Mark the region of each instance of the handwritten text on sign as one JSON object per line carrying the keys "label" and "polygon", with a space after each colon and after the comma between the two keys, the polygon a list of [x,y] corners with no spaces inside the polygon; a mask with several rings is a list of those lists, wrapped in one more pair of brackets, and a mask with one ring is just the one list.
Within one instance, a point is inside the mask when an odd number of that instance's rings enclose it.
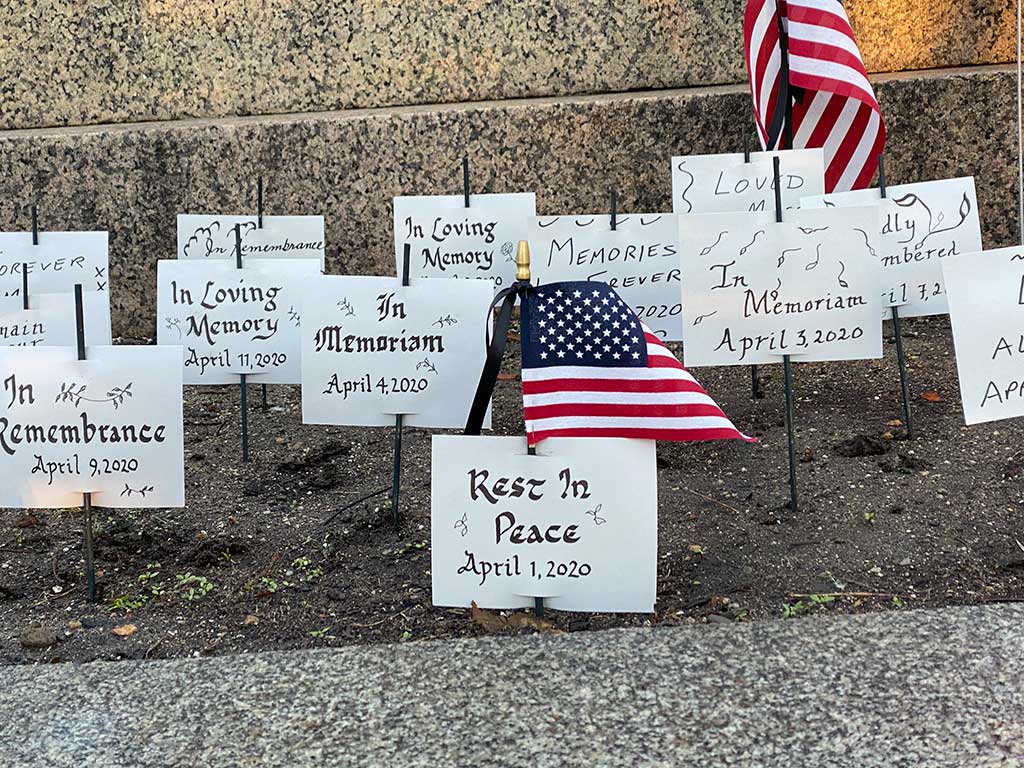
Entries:
{"label": "handwritten text on sign", "polygon": [[253,383],[298,384],[300,375],[299,355],[302,294],[309,281],[320,274],[320,262],[314,259],[253,260],[241,270],[230,260],[186,261],[161,260],[158,265],[157,330],[159,344],[179,345],[183,348],[184,380],[186,384],[220,384],[237,383],[239,374],[253,375]]}
{"label": "handwritten text on sign", "polygon": [[780,362],[785,354],[802,361],[876,358],[881,356],[881,306],[878,293],[879,265],[873,254],[877,229],[877,209],[869,207],[786,212],[786,223],[776,223],[774,213],[741,213],[680,217],[684,307],[684,359],[686,366],[754,364]]}
{"label": "handwritten text on sign", "polygon": [[0,348],[0,476],[0,507],[80,507],[83,493],[92,493],[94,505],[104,507],[163,507],[184,505],[182,387],[179,349],[148,346],[88,346],[88,360],[79,361],[74,347]]}
{"label": "handwritten text on sign", "polygon": [[0,233],[0,298],[21,296],[23,263],[28,265],[29,294],[73,292],[75,284],[82,284],[84,291],[108,291],[108,233],[104,231],[86,232],[39,232],[38,237],[39,245],[33,245],[31,232],[12,232]]}
{"label": "handwritten text on sign", "polygon": [[234,227],[239,224],[243,259],[317,258],[323,269],[325,254],[324,221],[323,216],[264,216],[262,229],[257,216],[179,214],[177,218],[177,255],[179,259],[235,258],[236,244]]}
{"label": "handwritten text on sign", "polygon": [[496,291],[515,281],[515,248],[518,240],[527,239],[535,211],[535,194],[529,193],[472,195],[468,209],[462,195],[436,196],[406,196],[394,198],[394,237],[397,274],[402,274],[404,245],[411,245],[410,277],[490,278]]}
{"label": "handwritten text on sign", "polygon": [[682,309],[680,291],[680,267],[677,216],[669,214],[637,214],[619,217],[613,232],[608,214],[537,218],[530,239],[532,256],[531,268],[534,281],[539,284],[574,280],[595,280],[609,284],[617,290],[646,324],[662,338],[679,341],[682,337]]}
{"label": "handwritten text on sign", "polygon": [[440,428],[464,428],[486,354],[486,332],[492,289],[487,282],[428,279],[416,279],[406,288],[395,277],[323,277],[307,285],[303,307],[302,376],[303,421],[307,423],[377,426],[394,425],[396,414],[404,414],[407,425]]}
{"label": "handwritten text on sign", "polygon": [[[0,346],[77,346],[76,312],[74,295],[70,293],[34,294],[30,293],[30,310],[24,310],[21,298],[0,298]],[[83,293],[83,326],[87,345],[111,345],[111,329],[109,305],[109,293],[92,291]]]}
{"label": "handwritten text on sign", "polygon": [[[882,265],[881,286],[884,307],[898,306],[901,317],[944,314],[948,311],[941,262],[946,256],[981,251],[982,245],[974,181],[972,177],[968,177],[887,187],[887,199],[881,200],[879,190],[858,190],[802,200],[803,207],[878,205],[880,209],[880,234],[878,256]],[[892,316],[887,309],[884,316]]]}
{"label": "handwritten text on sign", "polygon": [[479,606],[503,609],[532,606],[536,597],[544,597],[548,607],[565,610],[613,612],[652,612],[656,593],[657,517],[655,442],[612,438],[548,438],[537,448],[538,456],[527,455],[526,439],[513,437],[434,436],[432,455],[431,528],[433,601],[436,606],[468,606],[474,600]]}
{"label": "handwritten text on sign", "polygon": [[744,211],[774,211],[775,207],[773,156],[780,156],[780,182],[783,206],[787,209],[799,207],[801,197],[824,194],[824,162],[822,149],[751,153],[750,163],[745,162],[742,153],[672,157],[673,212],[677,214],[695,214]]}
{"label": "handwritten text on sign", "polygon": [[949,311],[954,340],[962,400],[966,423],[973,424],[1024,415],[1024,247],[1013,247],[980,252],[951,255],[941,260],[948,293]]}

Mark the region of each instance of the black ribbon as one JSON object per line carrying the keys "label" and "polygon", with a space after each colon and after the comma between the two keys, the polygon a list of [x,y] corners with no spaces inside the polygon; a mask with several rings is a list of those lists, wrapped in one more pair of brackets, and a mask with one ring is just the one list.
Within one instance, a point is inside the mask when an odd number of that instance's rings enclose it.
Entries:
{"label": "black ribbon", "polygon": [[528,281],[518,281],[496,294],[488,310],[488,318],[492,315],[494,308],[501,304],[497,320],[494,325],[493,336],[489,336],[487,342],[487,354],[464,432],[465,435],[479,435],[481,430],[496,383],[507,342],[507,334],[517,297],[524,301],[531,286]]}

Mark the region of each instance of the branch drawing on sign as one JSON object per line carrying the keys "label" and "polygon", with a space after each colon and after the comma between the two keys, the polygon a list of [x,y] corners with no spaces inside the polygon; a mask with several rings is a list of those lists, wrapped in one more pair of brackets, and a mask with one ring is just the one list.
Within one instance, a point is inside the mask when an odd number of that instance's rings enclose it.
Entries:
{"label": "branch drawing on sign", "polygon": [[181,327],[181,318],[166,317],[165,320],[166,324],[165,327],[169,330],[175,330],[179,336],[179,340],[183,338]]}
{"label": "branch drawing on sign", "polygon": [[677,170],[689,177],[689,181],[681,193],[681,198],[687,207],[686,213],[691,213],[693,210],[693,204],[687,199],[687,194],[693,186],[695,182],[695,176],[682,166],[686,165],[684,160],[677,165]]}
{"label": "branch drawing on sign", "polygon": [[354,316],[355,314],[354,308],[347,298],[343,298],[341,301],[337,302],[337,306],[344,312],[346,316]]}
{"label": "branch drawing on sign", "polygon": [[501,252],[505,257],[505,261],[510,262],[514,262],[514,257],[515,245],[511,241],[507,241],[502,245]]}
{"label": "branch drawing on sign", "polygon": [[776,301],[779,297],[782,285],[781,279],[777,277],[777,286],[770,293],[772,301]]}
{"label": "branch drawing on sign", "polygon": [[816,248],[816,257],[814,261],[809,263],[805,267],[805,271],[809,271],[815,269],[819,265],[820,261],[822,244],[819,243]]}
{"label": "branch drawing on sign", "polygon": [[[642,216],[640,219],[641,226],[648,226],[660,221],[662,217],[660,215],[649,221],[645,221]],[[620,219],[619,222],[624,221],[624,219]]]}
{"label": "branch drawing on sign", "polygon": [[709,255],[713,249],[719,245],[722,241],[723,237],[728,234],[728,231],[724,231],[719,233],[718,237],[715,242],[701,250],[699,255],[703,257]]}
{"label": "branch drawing on sign", "polygon": [[877,251],[872,247],[868,233],[864,230],[859,228],[854,228],[854,231],[861,233],[865,241],[865,244],[872,256],[878,257]]}
{"label": "branch drawing on sign", "polygon": [[146,485],[138,489],[133,489],[125,482],[125,488],[120,494],[120,496],[130,498],[137,495],[145,498],[149,492],[154,491],[154,487],[150,485]]}
{"label": "branch drawing on sign", "polygon": [[468,533],[468,513],[464,513],[462,517],[457,521],[455,523],[453,527],[455,529],[460,530],[461,536],[465,537]]}
{"label": "branch drawing on sign", "polygon": [[85,396],[87,385],[74,382],[66,382],[61,385],[59,393],[55,399],[54,403],[71,402],[77,409],[82,401],[99,404],[110,403],[114,406],[115,410],[128,398],[133,397],[131,381],[125,387],[114,387],[109,390],[104,398],[90,398]]}
{"label": "branch drawing on sign", "polygon": [[813,234],[818,232],[827,231],[830,227],[811,228],[799,227],[798,225],[798,229],[805,235]]}
{"label": "branch drawing on sign", "polygon": [[843,275],[845,272],[845,263],[841,260],[839,261],[840,269],[839,273],[837,277],[838,283],[841,288],[849,288],[849,285],[847,281],[843,279]]}
{"label": "branch drawing on sign", "polygon": [[425,368],[430,371],[436,374],[437,370],[435,366],[429,361],[430,360],[426,358],[422,361],[416,364],[416,370],[420,370],[421,368]]}
{"label": "branch drawing on sign", "polygon": [[743,256],[756,242],[759,236],[765,234],[765,230],[758,230],[754,235],[750,243],[745,246],[741,248],[738,255]]}
{"label": "branch drawing on sign", "polygon": [[703,320],[709,317],[716,315],[719,311],[715,310],[714,311],[698,316],[694,321],[692,325],[695,326],[699,325]]}
{"label": "branch drawing on sign", "polygon": [[301,327],[301,319],[299,313],[295,311],[294,306],[290,306],[288,310],[288,319],[292,322],[294,327]]}
{"label": "branch drawing on sign", "polygon": [[559,217],[554,217],[551,221],[547,222],[542,221],[538,219],[538,228],[546,228],[555,224],[559,221]]}
{"label": "branch drawing on sign", "polygon": [[800,248],[792,248],[790,249],[784,249],[780,255],[777,263],[777,267],[782,267],[785,261],[786,254],[798,252],[803,249]]}
{"label": "branch drawing on sign", "polygon": [[203,252],[200,258],[207,258],[213,251],[214,247],[213,234],[219,231],[220,225],[219,221],[214,221],[207,227],[201,227],[195,230],[182,250],[185,256],[195,255],[189,252],[193,246],[198,245],[202,242],[200,247]]}
{"label": "branch drawing on sign", "polygon": [[578,220],[574,220],[575,225],[580,228],[584,228],[590,226],[595,222],[593,218],[583,223]]}
{"label": "branch drawing on sign", "polygon": [[595,525],[599,526],[607,522],[606,518],[599,515],[603,505],[599,504],[592,510],[587,510],[585,513],[593,518]]}
{"label": "branch drawing on sign", "polygon": [[952,231],[960,227],[968,218],[972,209],[970,199],[965,191],[958,210],[959,219],[956,224],[945,227],[940,226],[945,218],[944,212],[939,211],[937,215],[933,213],[930,207],[916,194],[910,193],[893,201],[897,205],[908,208],[919,204],[927,214],[928,220],[927,233],[914,247],[919,250],[931,236]]}
{"label": "branch drawing on sign", "polygon": [[458,324],[458,320],[450,314],[445,315],[432,323],[432,325],[436,325],[442,328],[449,326]]}

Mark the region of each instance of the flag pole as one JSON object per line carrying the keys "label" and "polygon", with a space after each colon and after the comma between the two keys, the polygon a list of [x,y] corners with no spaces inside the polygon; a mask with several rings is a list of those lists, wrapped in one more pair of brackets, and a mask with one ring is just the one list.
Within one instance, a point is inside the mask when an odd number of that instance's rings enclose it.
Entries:
{"label": "flag pole", "polygon": [[[757,365],[750,366],[751,380],[751,390],[752,400],[756,400],[762,397],[758,367]],[[748,165],[751,161],[749,135],[744,131],[743,145],[744,143],[744,163]]]}
{"label": "flag pole", "polygon": [[[786,416],[785,421],[787,432],[789,469],[790,508],[793,513],[797,513],[797,487],[793,403],[793,395],[791,361],[790,355],[786,353],[783,357],[784,379],[784,390],[786,406]],[[775,187],[775,198],[776,222],[781,224],[783,220],[783,211],[781,198],[780,177],[780,160],[776,155],[773,159],[773,171]]]}
{"label": "flag pole", "polygon": [[778,0],[777,7],[777,17],[780,51],[782,63],[782,71],[786,77],[785,88],[786,95],[784,119],[780,149],[793,149],[793,112],[792,108],[793,98],[790,92],[791,85],[789,81],[788,42],[788,33],[785,27],[786,9],[785,0]]}

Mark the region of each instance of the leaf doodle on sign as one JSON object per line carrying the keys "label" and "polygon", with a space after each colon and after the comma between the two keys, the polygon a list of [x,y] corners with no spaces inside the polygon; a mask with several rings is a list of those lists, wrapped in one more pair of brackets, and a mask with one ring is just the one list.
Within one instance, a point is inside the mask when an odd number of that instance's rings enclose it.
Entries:
{"label": "leaf doodle on sign", "polygon": [[745,246],[741,248],[738,255],[743,256],[756,242],[759,236],[765,234],[765,230],[758,230],[754,235],[750,243]]}
{"label": "leaf doodle on sign", "polygon": [[146,485],[138,489],[133,489],[125,482],[125,488],[120,494],[120,496],[130,498],[137,495],[145,498],[147,494],[154,491],[154,487],[150,485]]}
{"label": "leaf doodle on sign", "polygon": [[428,358],[423,359],[425,360],[419,362],[416,366],[416,370],[421,370],[419,369],[424,368],[436,374],[437,370],[435,366],[430,362]]}
{"label": "leaf doodle on sign", "polygon": [[[660,221],[663,217],[660,215],[649,221],[645,221],[641,216],[640,221],[641,226],[648,226]],[[620,218],[619,223],[624,220]]]}
{"label": "leaf doodle on sign", "polygon": [[502,245],[501,252],[504,257],[505,255],[505,262],[514,262],[515,245],[511,241],[507,241]]}
{"label": "leaf doodle on sign", "polygon": [[539,228],[546,228],[551,226],[555,224],[559,221],[559,217],[554,217],[551,221],[545,222],[538,219],[537,223]]}
{"label": "leaf doodle on sign", "polygon": [[798,226],[798,228],[802,233],[806,235],[813,234],[819,232],[826,231],[830,228],[828,226],[816,228],[807,228]]}
{"label": "leaf doodle on sign", "polygon": [[591,219],[583,223],[580,222],[580,220],[574,220],[575,225],[580,228],[584,228],[589,226],[594,223],[594,219],[592,217]]}
{"label": "leaf doodle on sign", "polygon": [[839,261],[840,269],[837,279],[839,286],[843,288],[849,288],[849,285],[847,281],[843,279],[843,275],[845,272],[845,263],[841,260]]}
{"label": "leaf doodle on sign", "polygon": [[292,322],[294,327],[301,327],[301,318],[299,313],[295,311],[294,306],[290,306],[288,310],[288,319]]}
{"label": "leaf doodle on sign", "polygon": [[819,243],[816,248],[816,257],[814,261],[809,263],[805,267],[805,271],[810,271],[814,269],[819,265],[820,261],[822,244]]}
{"label": "leaf doodle on sign", "polygon": [[877,251],[873,247],[870,242],[869,234],[864,230],[859,228],[854,228],[854,231],[861,233],[865,241],[865,245],[868,249],[872,256],[878,257]]}
{"label": "leaf doodle on sign", "polygon": [[354,308],[347,298],[343,298],[341,301],[337,302],[337,306],[344,312],[346,316],[354,316],[355,313]]}
{"label": "leaf doodle on sign", "polygon": [[432,325],[436,325],[441,328],[453,325],[458,324],[458,320],[450,315],[452,314],[448,314],[432,322]]}
{"label": "leaf doodle on sign", "polygon": [[133,397],[131,381],[125,387],[112,387],[103,398],[92,398],[84,396],[88,385],[72,382],[66,382],[61,385],[60,390],[54,401],[56,403],[71,402],[77,409],[82,401],[99,404],[111,403],[115,410],[128,398]]}
{"label": "leaf doodle on sign", "polygon": [[460,531],[461,536],[465,537],[468,533],[468,513],[464,513],[462,517],[458,520],[454,524],[453,528]]}
{"label": "leaf doodle on sign", "polygon": [[781,289],[782,285],[781,279],[777,277],[777,287],[770,292],[773,302],[777,300],[780,294]]}
{"label": "leaf doodle on sign", "polygon": [[698,325],[705,319],[712,316],[716,315],[718,311],[714,310],[715,311],[698,316],[694,321],[692,325],[694,326]]}
{"label": "leaf doodle on sign", "polygon": [[181,318],[165,317],[166,329],[176,331],[180,339],[182,339]]}
{"label": "leaf doodle on sign", "polygon": [[587,510],[585,513],[593,518],[595,525],[599,526],[607,522],[607,519],[599,515],[603,505],[599,504],[592,510]]}
{"label": "leaf doodle on sign", "polygon": [[724,231],[719,233],[718,237],[715,242],[708,246],[703,249],[699,254],[701,257],[709,255],[712,250],[720,244],[724,236],[728,234],[728,231]]}
{"label": "leaf doodle on sign", "polygon": [[777,268],[782,267],[785,261],[786,254],[798,252],[803,249],[800,248],[792,248],[790,249],[784,249],[780,255],[777,264]]}
{"label": "leaf doodle on sign", "polygon": [[695,178],[693,174],[683,167],[685,165],[685,161],[681,161],[677,167],[677,170],[689,177],[688,183],[682,191],[681,196],[682,201],[686,204],[687,210],[683,213],[690,213],[694,210],[691,201],[687,198],[687,194],[693,186],[695,182]]}
{"label": "leaf doodle on sign", "polygon": [[920,205],[926,213],[928,219],[927,234],[913,247],[920,250],[931,236],[952,231],[960,227],[968,218],[972,210],[971,202],[965,191],[958,210],[959,221],[951,226],[943,227],[941,225],[945,218],[944,212],[933,213],[931,209],[918,195],[911,193],[894,200],[895,204],[902,207],[911,207],[915,205]]}

